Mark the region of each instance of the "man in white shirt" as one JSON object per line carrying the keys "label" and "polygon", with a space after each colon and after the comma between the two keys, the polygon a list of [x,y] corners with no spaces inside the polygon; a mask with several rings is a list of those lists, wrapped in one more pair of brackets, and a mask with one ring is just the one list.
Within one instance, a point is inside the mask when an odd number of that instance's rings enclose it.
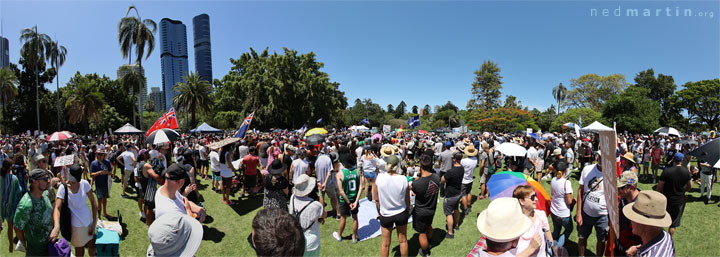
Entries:
{"label": "man in white shirt", "polygon": [[126,193],[126,189],[127,185],[130,175],[133,171],[136,164],[136,155],[131,150],[135,149],[129,142],[126,146],[126,150],[116,158],[117,162],[124,166],[123,172],[121,173],[122,185],[122,192],[121,196],[124,198],[130,198]]}
{"label": "man in white shirt", "polygon": [[571,173],[572,173],[574,161],[575,161],[575,156],[571,146],[570,142],[566,142],[566,149],[565,158],[567,162],[568,166],[567,165],[566,179],[568,179],[570,174]]}
{"label": "man in white shirt", "polygon": [[208,157],[210,161],[210,167],[212,175],[212,181],[213,191],[219,191],[219,184],[222,178],[220,174],[220,157],[218,151],[218,149],[211,149],[211,151]]}
{"label": "man in white shirt", "polygon": [[597,240],[596,253],[602,253],[605,248],[605,243],[607,239],[609,230],[608,216],[608,212],[604,195],[603,181],[601,161],[598,157],[598,164],[586,166],[583,170],[579,182],[579,186],[577,198],[578,211],[582,211],[582,215],[576,215],[575,219],[577,223],[578,233],[578,252],[579,256],[584,256],[587,243],[587,238],[592,232],[594,226]]}
{"label": "man in white shirt", "polygon": [[472,196],[471,193],[472,186],[474,179],[474,171],[478,164],[477,156],[478,152],[473,145],[469,145],[465,147],[464,151],[467,156],[468,157],[461,160],[461,164],[464,169],[464,174],[461,187],[462,200],[463,206],[462,210],[462,214],[465,215],[471,211]]}
{"label": "man in white shirt", "polygon": [[[166,183],[161,187],[160,187],[155,195],[155,211],[156,219],[167,213],[174,212],[186,214],[203,222],[205,218],[205,209],[186,199],[179,191],[188,177],[188,171],[181,165],[176,163],[167,168],[163,173]],[[195,188],[194,184],[185,188],[186,193],[192,192]]]}

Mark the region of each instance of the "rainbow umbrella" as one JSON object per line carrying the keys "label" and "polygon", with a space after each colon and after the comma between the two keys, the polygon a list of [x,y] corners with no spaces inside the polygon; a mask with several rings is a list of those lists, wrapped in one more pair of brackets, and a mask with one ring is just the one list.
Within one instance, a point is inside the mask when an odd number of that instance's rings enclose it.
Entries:
{"label": "rainbow umbrella", "polygon": [[536,209],[545,211],[549,216],[550,197],[541,184],[536,181],[531,177],[519,172],[507,171],[503,171],[492,175],[489,181],[487,181],[487,187],[491,201],[499,197],[511,197],[514,190],[517,186],[524,185],[530,185],[535,190],[538,199]]}

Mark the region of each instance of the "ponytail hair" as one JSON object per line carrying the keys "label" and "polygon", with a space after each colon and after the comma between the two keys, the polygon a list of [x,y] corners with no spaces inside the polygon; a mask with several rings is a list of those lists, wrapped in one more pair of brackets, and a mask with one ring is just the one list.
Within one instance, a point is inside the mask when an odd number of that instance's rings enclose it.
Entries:
{"label": "ponytail hair", "polygon": [[555,176],[556,178],[560,178],[564,176],[566,172],[567,168],[567,164],[564,162],[559,162],[557,166],[559,167],[555,167],[556,173],[555,171]]}

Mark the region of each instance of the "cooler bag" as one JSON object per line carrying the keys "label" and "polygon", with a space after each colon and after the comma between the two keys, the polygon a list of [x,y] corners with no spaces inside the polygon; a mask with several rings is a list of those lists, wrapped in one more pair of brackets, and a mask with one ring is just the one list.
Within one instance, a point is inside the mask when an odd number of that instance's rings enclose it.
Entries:
{"label": "cooler bag", "polygon": [[119,256],[119,246],[120,238],[119,233],[99,227],[98,227],[95,235],[96,241],[95,243],[96,247],[96,256]]}

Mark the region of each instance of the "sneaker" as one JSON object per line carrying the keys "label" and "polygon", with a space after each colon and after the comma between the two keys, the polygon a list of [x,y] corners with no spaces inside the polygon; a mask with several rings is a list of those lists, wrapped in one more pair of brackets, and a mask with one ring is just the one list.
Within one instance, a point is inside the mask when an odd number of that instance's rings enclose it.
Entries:
{"label": "sneaker", "polygon": [[230,205],[231,203],[231,202],[226,200],[226,201],[223,202],[227,205]]}
{"label": "sneaker", "polygon": [[421,256],[424,257],[429,257],[430,255],[429,253],[425,253],[422,248],[419,248],[419,251],[418,251]]}
{"label": "sneaker", "polygon": [[342,239],[340,235],[339,236],[338,232],[333,232],[332,236],[334,236],[332,237],[338,241],[341,241]]}
{"label": "sneaker", "polygon": [[448,239],[454,239],[454,235],[452,234],[446,234],[445,238]]}
{"label": "sneaker", "polygon": [[25,252],[26,252],[26,249],[23,244],[19,241],[18,241],[14,250],[16,251]]}
{"label": "sneaker", "polygon": [[357,238],[353,238],[352,241],[355,245],[356,244],[358,243],[358,239]]}
{"label": "sneaker", "polygon": [[143,212],[139,212],[139,213],[141,217],[141,218],[145,219],[146,217],[145,213]]}
{"label": "sneaker", "polygon": [[340,220],[340,216],[335,216],[335,220],[339,221]]}

